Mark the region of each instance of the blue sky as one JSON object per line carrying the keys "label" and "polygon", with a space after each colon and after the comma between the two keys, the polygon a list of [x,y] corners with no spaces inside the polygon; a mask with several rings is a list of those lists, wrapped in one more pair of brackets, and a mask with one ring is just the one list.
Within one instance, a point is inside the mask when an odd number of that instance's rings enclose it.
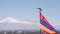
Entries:
{"label": "blue sky", "polygon": [[48,19],[50,23],[54,25],[53,26],[57,29],[59,29],[59,27],[56,27],[60,25],[60,15],[59,17],[60,13],[60,0],[0,0],[0,19],[7,17],[12,17],[18,20],[30,21],[34,22],[39,23],[39,11],[36,9],[40,7],[41,9],[42,7],[42,12],[47,19],[47,21]]}
{"label": "blue sky", "polygon": [[[17,20],[28,21],[33,23],[36,22],[34,23],[39,23],[39,11],[36,9],[41,6],[38,5],[40,4],[40,0],[0,0],[0,19],[3,19],[7,17],[11,17],[17,19]],[[37,26],[38,28],[35,28],[38,30],[39,27],[40,26]],[[8,28],[8,25],[6,25],[6,28]],[[30,27],[33,28],[35,27]],[[18,27],[19,27],[19,26],[18,25]],[[4,28],[4,27],[3,26],[3,28]],[[28,28],[29,28],[29,27],[28,26]]]}
{"label": "blue sky", "polygon": [[34,0],[36,1],[30,0],[0,0],[0,18],[11,17],[21,20],[29,20],[27,21],[32,20],[30,21],[35,20],[37,19],[37,15],[38,13],[37,8],[41,6],[39,6],[40,1],[39,3],[40,0]]}

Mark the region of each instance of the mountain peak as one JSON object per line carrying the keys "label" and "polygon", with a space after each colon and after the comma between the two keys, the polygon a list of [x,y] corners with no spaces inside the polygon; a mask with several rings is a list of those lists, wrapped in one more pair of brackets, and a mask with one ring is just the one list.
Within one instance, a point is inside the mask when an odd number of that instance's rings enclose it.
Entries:
{"label": "mountain peak", "polygon": [[7,17],[1,20],[0,21],[1,24],[2,22],[5,23],[15,23],[26,24],[33,24],[33,23],[26,21],[22,21],[14,19],[16,18],[9,17]]}
{"label": "mountain peak", "polygon": [[15,19],[11,17],[10,17],[6,17],[6,19]]}
{"label": "mountain peak", "polygon": [[7,17],[1,20],[0,21],[1,22],[17,22],[17,20],[11,17]]}

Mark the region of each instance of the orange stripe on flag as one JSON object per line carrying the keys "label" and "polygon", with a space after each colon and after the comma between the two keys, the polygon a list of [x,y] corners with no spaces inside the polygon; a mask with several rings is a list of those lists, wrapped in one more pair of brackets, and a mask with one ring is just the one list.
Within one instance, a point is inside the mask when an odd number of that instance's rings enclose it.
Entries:
{"label": "orange stripe on flag", "polygon": [[40,25],[40,29],[49,33],[57,33],[53,31],[52,31],[46,27],[41,24]]}

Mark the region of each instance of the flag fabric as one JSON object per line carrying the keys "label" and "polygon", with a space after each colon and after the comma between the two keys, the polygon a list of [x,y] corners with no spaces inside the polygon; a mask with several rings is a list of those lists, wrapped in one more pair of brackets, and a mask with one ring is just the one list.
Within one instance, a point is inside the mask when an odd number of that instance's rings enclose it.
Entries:
{"label": "flag fabric", "polygon": [[47,20],[43,15],[44,14],[40,13],[40,29],[48,33],[54,33],[58,32]]}

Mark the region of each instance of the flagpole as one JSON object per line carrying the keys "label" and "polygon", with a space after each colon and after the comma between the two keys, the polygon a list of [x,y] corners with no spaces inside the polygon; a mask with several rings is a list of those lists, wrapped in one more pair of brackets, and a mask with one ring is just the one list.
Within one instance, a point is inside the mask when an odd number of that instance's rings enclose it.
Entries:
{"label": "flagpole", "polygon": [[37,8],[39,9],[39,13],[41,14],[42,9],[41,8]]}
{"label": "flagpole", "polygon": [[[39,9],[39,18],[42,10],[41,8],[37,8]],[[40,34],[41,34],[41,28],[40,30]]]}

